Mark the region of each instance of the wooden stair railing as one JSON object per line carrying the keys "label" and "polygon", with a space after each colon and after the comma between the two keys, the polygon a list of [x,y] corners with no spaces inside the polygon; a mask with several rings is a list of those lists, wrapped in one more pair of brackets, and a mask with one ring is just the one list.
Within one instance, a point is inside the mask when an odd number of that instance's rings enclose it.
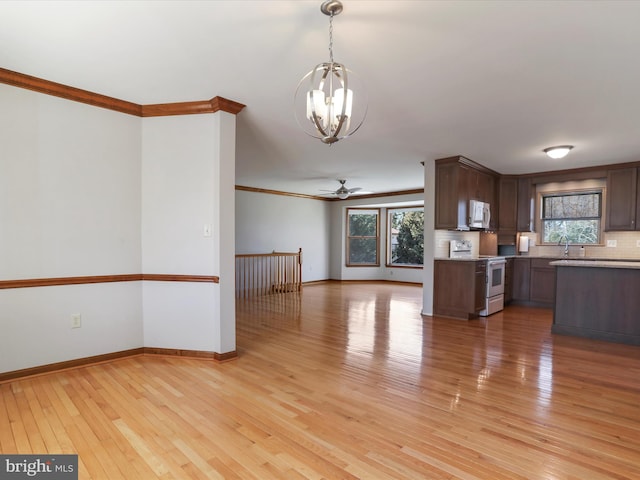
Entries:
{"label": "wooden stair railing", "polygon": [[235,267],[236,285],[236,298],[251,298],[257,296],[279,293],[300,292],[302,288],[302,248],[297,252],[276,252],[261,254],[237,254]]}

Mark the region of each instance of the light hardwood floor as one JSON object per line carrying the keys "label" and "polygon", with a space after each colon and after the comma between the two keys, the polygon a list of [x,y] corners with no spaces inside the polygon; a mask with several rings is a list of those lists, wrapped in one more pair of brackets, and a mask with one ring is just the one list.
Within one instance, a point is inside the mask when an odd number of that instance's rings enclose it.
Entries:
{"label": "light hardwood floor", "polygon": [[422,288],[411,285],[333,282],[305,286],[303,293],[272,296],[238,304],[238,359],[218,365],[205,360],[155,356],[140,356],[2,384],[0,388],[0,449],[2,453],[79,453],[81,479],[154,479],[158,478],[291,479],[640,479],[640,348],[550,334],[552,311],[514,306],[489,318],[466,322],[441,318],[421,317]]}

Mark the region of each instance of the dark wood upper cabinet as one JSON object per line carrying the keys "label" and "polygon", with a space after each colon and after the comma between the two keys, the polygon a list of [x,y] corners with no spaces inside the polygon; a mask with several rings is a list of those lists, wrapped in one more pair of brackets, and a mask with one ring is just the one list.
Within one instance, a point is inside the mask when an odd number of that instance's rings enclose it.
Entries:
{"label": "dark wood upper cabinet", "polygon": [[482,201],[489,204],[492,208],[497,210],[498,206],[496,200],[497,196],[496,185],[497,184],[496,179],[494,176],[486,173],[480,172],[478,180],[479,186],[480,197]]}
{"label": "dark wood upper cabinet", "polygon": [[440,162],[436,161],[435,206],[435,229],[458,229],[465,228],[467,224],[467,211],[468,207],[467,192],[467,169],[456,162]]}
{"label": "dark wood upper cabinet", "polygon": [[640,167],[638,167],[636,173],[636,198],[635,221],[635,229],[640,231],[640,190],[638,187],[640,184]]}
{"label": "dark wood upper cabinet", "polygon": [[468,200],[478,200],[489,204],[493,207],[496,207],[495,202],[495,177],[489,174],[469,167],[468,172]]}
{"label": "dark wood upper cabinet", "polygon": [[535,229],[534,217],[535,207],[535,187],[529,178],[519,178],[518,181],[517,208],[517,230],[521,232],[533,232]]}
{"label": "dark wood upper cabinet", "polygon": [[468,172],[468,182],[469,186],[468,195],[468,200],[478,200],[489,204],[491,209],[490,229],[497,229],[498,225],[498,210],[496,180],[496,176],[469,167]]}
{"label": "dark wood upper cabinet", "polygon": [[605,230],[612,231],[637,230],[640,198],[637,193],[638,179],[638,168],[630,168],[612,169],[607,172],[607,194]]}
{"label": "dark wood upper cabinet", "polygon": [[[469,200],[479,200],[490,204],[493,209],[497,209],[497,199],[496,182],[497,174],[464,157],[458,156],[436,160],[435,205],[435,229],[468,229],[469,220],[468,216]],[[490,224],[493,229],[497,225],[497,219],[492,218]]]}
{"label": "dark wood upper cabinet", "polygon": [[499,232],[501,244],[515,244],[515,232],[535,232],[536,183],[601,178],[607,177],[607,186],[604,204],[606,210],[604,231],[640,231],[640,162],[603,167],[578,169],[525,176],[509,175],[501,176],[497,173],[473,161],[461,156],[457,156],[435,160],[435,229],[467,230],[469,221],[469,200],[477,200],[491,204],[491,217],[490,228]]}
{"label": "dark wood upper cabinet", "polygon": [[483,201],[481,197],[480,188],[480,172],[476,170],[472,169],[467,169],[467,194],[469,200],[474,200]]}
{"label": "dark wood upper cabinet", "polygon": [[518,188],[518,179],[515,177],[501,177],[499,181],[499,189],[498,220],[498,228],[500,233],[515,233],[517,230],[517,210]]}

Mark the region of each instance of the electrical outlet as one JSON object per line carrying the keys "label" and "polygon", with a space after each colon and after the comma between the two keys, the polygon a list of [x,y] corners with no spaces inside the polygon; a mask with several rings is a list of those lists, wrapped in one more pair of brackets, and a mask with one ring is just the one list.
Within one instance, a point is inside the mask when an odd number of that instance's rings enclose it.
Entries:
{"label": "electrical outlet", "polygon": [[636,242],[636,246],[639,247],[640,247],[640,240],[637,240]]}
{"label": "electrical outlet", "polygon": [[607,247],[617,247],[617,240],[607,240]]}
{"label": "electrical outlet", "polygon": [[72,314],[71,317],[71,324],[72,322],[71,328],[81,328],[82,324],[82,318],[81,314]]}

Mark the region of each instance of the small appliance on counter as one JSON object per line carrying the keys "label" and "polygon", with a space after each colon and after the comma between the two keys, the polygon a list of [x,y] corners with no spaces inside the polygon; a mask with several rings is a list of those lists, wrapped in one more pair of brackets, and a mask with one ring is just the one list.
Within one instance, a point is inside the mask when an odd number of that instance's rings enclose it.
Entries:
{"label": "small appliance on counter", "polygon": [[450,243],[449,258],[472,258],[472,245],[471,241],[467,240],[451,240]]}

